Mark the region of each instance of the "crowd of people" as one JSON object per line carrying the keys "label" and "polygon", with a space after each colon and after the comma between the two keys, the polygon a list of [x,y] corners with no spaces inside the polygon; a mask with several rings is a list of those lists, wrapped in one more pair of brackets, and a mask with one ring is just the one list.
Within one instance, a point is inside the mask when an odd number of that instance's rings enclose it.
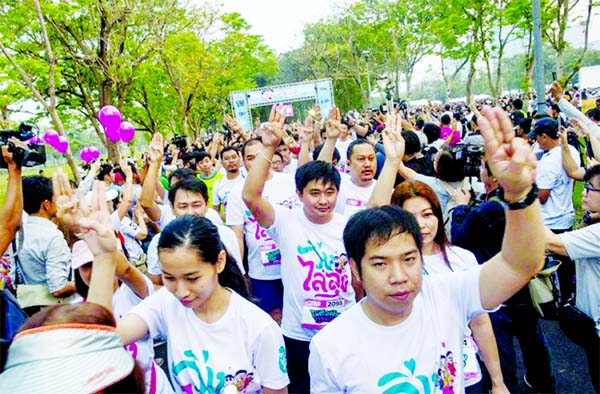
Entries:
{"label": "crowd of people", "polygon": [[[5,205],[0,212],[0,280],[3,322],[0,389],[12,393],[50,392],[234,393],[517,392],[520,384],[513,338],[519,341],[525,370],[524,383],[535,393],[555,392],[558,380],[539,318],[558,318],[566,335],[586,352],[590,382],[599,393],[600,292],[600,100],[584,115],[577,97],[554,82],[547,113],[531,112],[519,97],[496,102],[408,108],[401,104],[383,106],[374,112],[342,111],[335,107],[324,117],[316,107],[302,123],[288,121],[282,107],[274,104],[267,119],[257,119],[254,130],[243,130],[233,118],[225,116],[226,129],[190,143],[186,138],[154,135],[140,163],[132,158],[113,164],[97,161],[83,167],[82,181],[76,186],[60,169],[50,179],[43,176],[23,177],[10,152],[2,148],[9,179]],[[575,224],[574,181],[583,181],[583,225]],[[154,355],[157,342],[166,342],[166,361]],[[550,299],[540,300],[542,290],[550,291]]]}

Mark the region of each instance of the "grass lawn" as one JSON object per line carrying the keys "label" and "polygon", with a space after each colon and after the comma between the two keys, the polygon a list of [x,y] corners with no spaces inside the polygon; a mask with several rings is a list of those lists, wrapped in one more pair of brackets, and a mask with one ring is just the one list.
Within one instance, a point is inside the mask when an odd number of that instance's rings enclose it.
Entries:
{"label": "grass lawn", "polygon": [[[70,167],[66,163],[63,165],[50,167],[40,166],[32,168],[23,168],[22,172],[22,176],[27,176],[38,175],[39,171],[43,169],[44,176],[51,177],[58,168],[62,168],[63,171],[72,179]],[[6,192],[8,180],[8,174],[6,169],[0,169],[0,206],[3,206],[5,199]]]}

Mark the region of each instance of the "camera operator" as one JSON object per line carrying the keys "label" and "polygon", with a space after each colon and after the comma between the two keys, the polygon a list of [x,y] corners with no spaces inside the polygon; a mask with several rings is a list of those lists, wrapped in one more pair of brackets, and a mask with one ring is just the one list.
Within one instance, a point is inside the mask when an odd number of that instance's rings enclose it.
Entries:
{"label": "camera operator", "polygon": [[[519,342],[526,371],[526,384],[538,392],[554,392],[556,381],[553,374],[550,355],[546,339],[539,321],[539,315],[534,308],[527,285],[510,298],[495,312],[489,314],[498,348],[501,368],[505,383],[510,392],[518,392],[517,366],[516,355],[512,339],[516,337]],[[457,205],[452,212],[451,235],[452,243],[474,253],[479,264],[483,264],[501,250],[506,221],[504,208],[501,203],[502,190],[486,162],[482,162],[480,175],[487,192],[479,204],[469,204],[469,196],[456,194]]]}
{"label": "camera operator", "polygon": [[[8,178],[5,203],[0,212],[0,254],[4,254],[21,225],[22,212],[23,208],[23,200],[21,176],[21,166],[13,160],[13,155],[8,149],[7,145],[1,147],[3,157],[8,169]],[[10,263],[6,260],[0,258],[0,290],[11,287],[10,270]],[[9,139],[15,146],[27,149],[26,144],[14,138]]]}

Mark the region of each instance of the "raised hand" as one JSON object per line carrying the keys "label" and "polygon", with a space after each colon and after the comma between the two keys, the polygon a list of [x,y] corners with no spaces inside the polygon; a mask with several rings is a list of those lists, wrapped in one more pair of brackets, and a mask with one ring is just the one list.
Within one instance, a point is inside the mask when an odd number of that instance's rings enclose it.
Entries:
{"label": "raised hand", "polygon": [[226,124],[230,127],[231,130],[235,132],[239,132],[241,128],[236,120],[228,114],[225,114],[224,116],[224,120]]}
{"label": "raised hand", "polygon": [[405,142],[402,136],[402,128],[401,124],[402,118],[398,114],[392,113],[388,113],[386,116],[385,128],[382,135],[382,139],[386,158],[386,160],[402,160],[405,149]]}
{"label": "raised hand", "polygon": [[309,144],[313,140],[314,132],[314,124],[312,118],[308,117],[305,120],[304,125],[299,127],[298,130],[298,135],[300,144]]}
{"label": "raised hand", "polygon": [[82,195],[78,200],[73,192],[67,177],[59,168],[53,176],[53,188],[57,210],[57,218],[86,242],[92,253],[96,256],[101,254],[112,253],[116,252],[116,238],[107,205],[104,182],[98,181],[94,182],[89,203]]}
{"label": "raised hand", "polygon": [[338,139],[342,129],[340,109],[336,107],[332,107],[329,113],[329,117],[325,123],[326,129],[326,137],[329,139]]}
{"label": "raised hand", "polygon": [[127,161],[125,160],[120,160],[120,167],[124,174],[126,178],[126,179],[130,179],[133,177],[133,173],[131,167]]}
{"label": "raised hand", "polygon": [[562,87],[557,81],[553,81],[550,88],[550,92],[554,100],[554,101],[558,102],[563,97],[563,93],[564,91]]}
{"label": "raised hand", "polygon": [[285,122],[285,111],[281,105],[275,104],[277,105],[272,106],[271,111],[269,117],[269,121],[262,125],[261,130],[261,138],[263,145],[268,146],[278,146],[284,135],[284,130],[283,126]]}
{"label": "raised hand", "polygon": [[156,162],[160,163],[162,161],[164,154],[164,142],[163,137],[159,132],[155,133],[151,142],[149,146],[149,153],[148,155],[150,162]]}
{"label": "raised hand", "polygon": [[481,111],[483,116],[476,119],[482,136],[485,142],[485,150],[488,163],[494,175],[504,189],[504,198],[510,202],[517,201],[529,191],[534,182],[537,160],[529,145],[524,139],[516,137],[507,113],[499,108],[484,107]]}

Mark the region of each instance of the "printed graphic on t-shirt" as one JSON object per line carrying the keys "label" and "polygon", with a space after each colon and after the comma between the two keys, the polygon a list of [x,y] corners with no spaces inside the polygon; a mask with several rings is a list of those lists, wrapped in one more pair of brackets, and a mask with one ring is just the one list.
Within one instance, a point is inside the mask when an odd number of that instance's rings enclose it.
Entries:
{"label": "printed graphic on t-shirt", "polygon": [[379,379],[377,384],[381,389],[383,393],[409,393],[430,394],[436,390],[434,385],[437,379],[436,375],[428,376],[421,374],[415,375],[417,364],[414,358],[412,358],[403,362],[404,368],[401,370],[388,373],[384,375]]}
{"label": "printed graphic on t-shirt", "polygon": [[325,252],[321,241],[315,244],[309,240],[306,245],[297,245],[297,258],[302,267],[307,268],[306,276],[303,282],[303,290],[312,295],[304,301],[304,306],[302,314],[302,327],[312,329],[320,329],[341,314],[348,306],[343,293],[346,293],[351,282],[347,255],[343,253],[336,256]]}
{"label": "printed graphic on t-shirt", "polygon": [[251,223],[254,228],[252,232],[253,236],[256,241],[262,241],[262,245],[260,245],[258,249],[262,265],[265,266],[281,265],[281,253],[279,248],[273,239],[268,235],[266,231],[253,216],[250,210],[246,209],[245,213],[247,220]]}
{"label": "printed graphic on t-shirt", "polygon": [[225,388],[228,386],[235,386],[236,392],[241,393],[253,392],[260,388],[253,382],[254,378],[253,372],[249,372],[245,370],[215,371],[209,363],[209,351],[203,350],[201,359],[191,350],[187,350],[183,352],[184,358],[172,363],[171,367],[173,376],[175,381],[179,386],[182,392],[186,394],[207,393],[213,393],[230,392]]}

